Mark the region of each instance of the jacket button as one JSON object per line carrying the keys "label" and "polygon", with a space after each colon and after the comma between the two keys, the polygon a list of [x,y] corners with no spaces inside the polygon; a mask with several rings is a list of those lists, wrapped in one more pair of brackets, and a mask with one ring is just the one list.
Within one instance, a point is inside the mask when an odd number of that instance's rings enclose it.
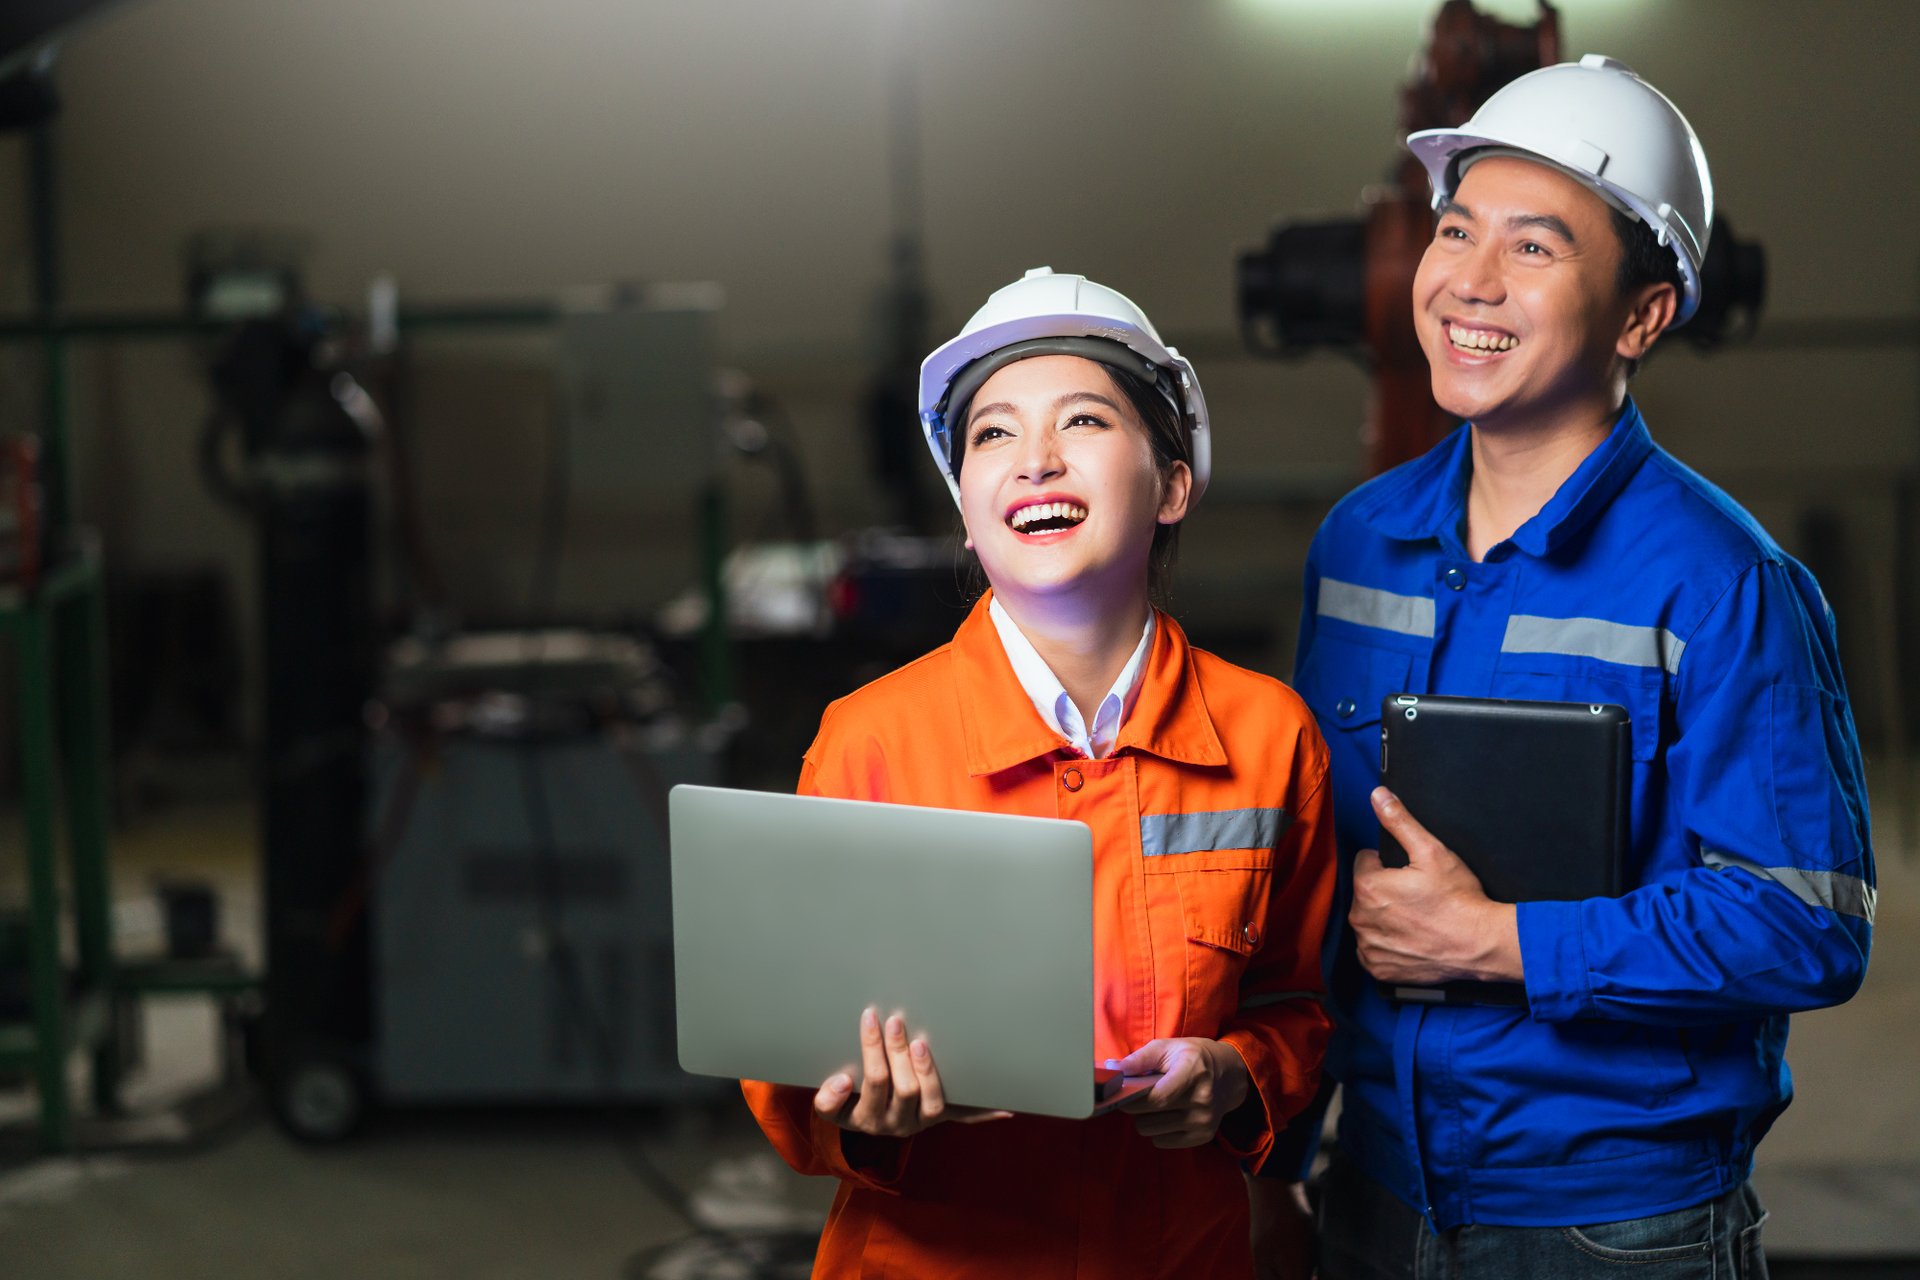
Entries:
{"label": "jacket button", "polygon": [[1076,792],[1082,788],[1084,780],[1081,771],[1076,768],[1068,768],[1062,775],[1062,785],[1070,792]]}
{"label": "jacket button", "polygon": [[1243,938],[1247,945],[1253,946],[1258,944],[1260,932],[1256,922],[1247,922],[1243,928]]}
{"label": "jacket button", "polygon": [[1335,709],[1338,716],[1343,719],[1351,717],[1357,708],[1354,700],[1350,698],[1342,698],[1337,703]]}
{"label": "jacket button", "polygon": [[1457,567],[1450,567],[1445,571],[1444,579],[1447,585],[1456,592],[1462,590],[1466,584],[1467,579],[1465,573]]}

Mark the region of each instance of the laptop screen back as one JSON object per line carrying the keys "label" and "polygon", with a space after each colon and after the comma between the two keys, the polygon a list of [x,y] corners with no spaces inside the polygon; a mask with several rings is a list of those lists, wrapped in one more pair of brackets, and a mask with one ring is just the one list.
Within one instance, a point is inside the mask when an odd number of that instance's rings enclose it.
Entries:
{"label": "laptop screen back", "polygon": [[859,1061],[857,1018],[868,1005],[907,1016],[909,1035],[925,1035],[939,1066],[950,1103],[1079,1118],[1093,1110],[1092,834],[1079,822],[682,785],[671,792],[672,876],[679,1057],[689,1072],[812,1087]]}

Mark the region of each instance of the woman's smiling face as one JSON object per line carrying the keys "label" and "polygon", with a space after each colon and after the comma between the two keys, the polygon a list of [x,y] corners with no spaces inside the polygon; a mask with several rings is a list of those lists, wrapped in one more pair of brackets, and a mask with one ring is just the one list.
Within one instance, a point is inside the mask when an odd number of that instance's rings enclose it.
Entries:
{"label": "woman's smiling face", "polygon": [[1141,417],[1101,364],[1078,356],[1046,355],[1019,360],[997,371],[976,392],[963,427],[965,446],[959,480],[962,513],[969,539],[997,595],[1055,609],[1077,599],[1093,607],[1127,607],[1145,598],[1150,550],[1157,525],[1177,523],[1185,514],[1191,478],[1184,462],[1160,472]]}

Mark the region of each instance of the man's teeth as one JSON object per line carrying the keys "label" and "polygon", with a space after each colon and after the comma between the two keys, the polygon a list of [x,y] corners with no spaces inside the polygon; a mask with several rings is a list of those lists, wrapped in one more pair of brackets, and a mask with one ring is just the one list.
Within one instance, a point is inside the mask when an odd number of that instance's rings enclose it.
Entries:
{"label": "man's teeth", "polygon": [[1519,340],[1512,336],[1487,330],[1473,329],[1460,326],[1448,326],[1447,332],[1450,341],[1457,346],[1469,349],[1499,352],[1513,349],[1519,345]]}
{"label": "man's teeth", "polygon": [[1075,504],[1056,502],[1030,505],[1015,511],[1008,522],[1017,531],[1043,521],[1055,521],[1076,524],[1087,519],[1088,509]]}

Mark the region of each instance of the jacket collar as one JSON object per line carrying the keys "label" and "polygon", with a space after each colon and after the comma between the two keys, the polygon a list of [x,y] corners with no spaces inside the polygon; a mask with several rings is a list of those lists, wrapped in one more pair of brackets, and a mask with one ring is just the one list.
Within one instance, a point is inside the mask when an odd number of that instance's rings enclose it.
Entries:
{"label": "jacket collar", "polygon": [[[959,628],[950,647],[955,669],[966,766],[970,777],[988,775],[1046,756],[1067,746],[1059,734],[1038,715],[1015,674],[988,612],[990,593],[981,598]],[[1115,740],[1114,756],[1132,748],[1191,765],[1224,766],[1228,759],[1206,707],[1190,658],[1190,649],[1183,631],[1167,614],[1159,613],[1138,699]]]}
{"label": "jacket collar", "polygon": [[[1423,456],[1389,474],[1356,505],[1356,515],[1384,536],[1405,541],[1439,540],[1445,543],[1460,542],[1472,469],[1471,424],[1465,424]],[[1594,449],[1537,514],[1518,528],[1510,540],[1520,550],[1537,557],[1550,553],[1587,525],[1611,503],[1653,449],[1650,434],[1636,404],[1629,398],[1606,439]]]}

